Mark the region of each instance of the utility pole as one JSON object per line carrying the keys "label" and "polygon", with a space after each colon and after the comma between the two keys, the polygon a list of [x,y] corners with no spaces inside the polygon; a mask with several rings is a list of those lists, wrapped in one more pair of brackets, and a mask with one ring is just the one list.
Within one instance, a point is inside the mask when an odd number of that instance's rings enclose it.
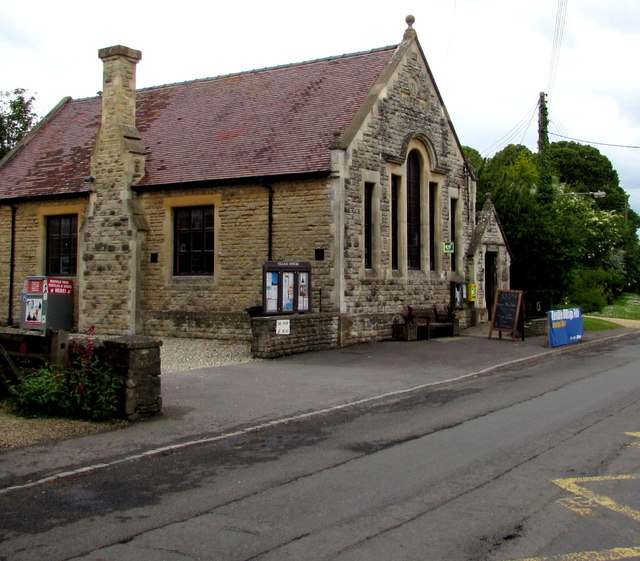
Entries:
{"label": "utility pole", "polygon": [[538,163],[540,182],[538,193],[539,201],[543,203],[550,203],[553,196],[552,178],[549,154],[548,123],[548,114],[546,100],[546,93],[540,92],[538,105],[539,107],[538,133]]}

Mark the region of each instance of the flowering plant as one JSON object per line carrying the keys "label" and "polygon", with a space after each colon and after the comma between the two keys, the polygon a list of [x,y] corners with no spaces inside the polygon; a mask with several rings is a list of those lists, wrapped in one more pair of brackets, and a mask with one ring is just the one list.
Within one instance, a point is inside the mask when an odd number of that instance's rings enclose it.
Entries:
{"label": "flowering plant", "polygon": [[[122,382],[116,378],[110,368],[103,364],[96,352],[96,347],[92,337],[73,341],[70,346],[70,360],[68,366],[62,368],[54,365],[46,365],[38,369],[25,372],[21,375],[17,384],[10,388],[12,400],[20,412],[27,415],[42,415],[72,417],[94,420],[101,420],[116,416],[118,409],[118,402]],[[95,327],[91,327],[86,334],[92,336],[95,332]]]}

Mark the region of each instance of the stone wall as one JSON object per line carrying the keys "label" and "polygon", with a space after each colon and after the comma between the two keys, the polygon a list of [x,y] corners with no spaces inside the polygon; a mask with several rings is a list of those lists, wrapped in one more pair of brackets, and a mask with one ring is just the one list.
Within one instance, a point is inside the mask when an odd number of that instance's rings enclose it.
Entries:
{"label": "stone wall", "polygon": [[166,309],[168,310],[148,308],[145,312],[145,323],[146,335],[158,337],[186,337],[208,339],[213,339],[224,342],[250,342],[252,337],[251,330],[251,319],[248,313],[244,312],[238,313],[219,313],[212,311],[199,311]]}
{"label": "stone wall", "polygon": [[39,234],[45,226],[40,224],[38,213],[38,204],[22,204],[18,209],[16,214],[14,286],[13,303],[13,310],[14,324],[18,326],[21,306],[21,297],[24,279],[28,276],[43,274],[44,261],[40,247]]}
{"label": "stone wall", "polygon": [[[46,221],[49,216],[72,214],[78,214],[78,224],[82,223],[85,208],[87,203],[86,199],[47,201],[28,203],[24,202],[17,205],[15,217],[15,248],[13,277],[12,326],[19,326],[24,282],[27,276],[43,276],[46,269]],[[6,246],[6,253],[2,252],[0,258],[0,296],[4,302],[8,302],[10,277],[10,235],[1,237],[0,245]],[[74,284],[74,325],[77,325],[79,297],[77,277],[68,277]],[[5,210],[6,226],[11,229],[11,214],[10,207],[1,207]],[[79,237],[78,242],[78,268],[84,251]],[[5,316],[4,324],[7,325],[9,319],[8,306],[4,304],[1,308]]]}
{"label": "stone wall", "polygon": [[341,317],[340,332],[340,340],[341,346],[345,346],[375,341],[391,340],[394,336],[393,331],[393,324],[400,322],[400,314],[390,313],[372,313],[370,314],[346,314]]}
{"label": "stone wall", "polygon": [[11,258],[11,236],[10,236],[12,216],[12,211],[10,206],[4,205],[0,207],[0,222],[5,230],[5,235],[0,236],[0,294],[3,304],[0,308],[0,325],[8,325],[10,316],[9,307],[5,302],[8,302],[10,290]]}
{"label": "stone wall", "polygon": [[[144,334],[156,336],[184,336],[207,337],[223,340],[251,340],[251,330],[247,308],[262,305],[262,266],[268,259],[268,217],[269,189],[261,185],[213,186],[207,188],[143,193],[139,195],[139,203],[149,227],[141,259],[141,312]],[[329,291],[332,285],[331,225],[330,206],[326,195],[327,180],[273,183],[273,191],[272,260],[309,261],[312,266],[312,311],[320,312],[320,290],[324,294],[322,305],[324,310],[333,309]],[[214,275],[176,277],[173,273],[173,208],[199,205],[214,205]],[[323,260],[315,260],[315,249],[325,249]]]}
{"label": "stone wall", "polygon": [[[276,358],[281,356],[305,352],[338,348],[339,328],[339,315],[331,313],[314,313],[251,318],[253,336],[251,352],[256,358]],[[279,320],[289,321],[290,333],[285,335],[276,333],[276,325]]]}
{"label": "stone wall", "polygon": [[[408,305],[445,307],[450,301],[450,281],[468,282],[468,269],[464,255],[473,231],[474,220],[469,181],[464,171],[464,163],[451,128],[417,46],[413,44],[405,47],[400,63],[365,120],[364,126],[355,136],[348,151],[349,174],[345,179],[345,264],[344,268],[345,288],[343,313],[353,314],[353,323],[345,332],[345,341],[378,340],[390,337],[391,324],[383,325],[380,318],[391,317]],[[393,271],[391,266],[392,238],[391,174],[406,178],[406,156],[411,149],[418,149],[422,162],[422,265],[420,270],[408,270],[405,253],[401,246],[399,268]],[[362,186],[366,182],[374,182],[376,186],[375,260],[372,269],[364,269],[363,260],[364,203]],[[429,183],[437,183],[434,270],[429,270],[428,200]],[[406,202],[400,201],[399,224],[400,245],[406,244]],[[452,271],[451,256],[442,252],[442,241],[456,240],[456,270]],[[451,198],[458,199],[456,222],[458,231],[451,236]],[[465,325],[472,309],[468,306],[460,315]],[[406,190],[406,179],[402,179],[402,191]]]}
{"label": "stone wall", "polygon": [[545,316],[545,318],[536,318],[525,321],[524,330],[525,328],[525,337],[548,336],[548,320]]}
{"label": "stone wall", "polygon": [[98,351],[117,377],[124,380],[124,393],[121,408],[122,417],[132,420],[159,414],[162,408],[161,385],[161,368],[160,349],[162,342],[152,338],[137,336],[123,336],[116,338],[104,340],[102,346]]}

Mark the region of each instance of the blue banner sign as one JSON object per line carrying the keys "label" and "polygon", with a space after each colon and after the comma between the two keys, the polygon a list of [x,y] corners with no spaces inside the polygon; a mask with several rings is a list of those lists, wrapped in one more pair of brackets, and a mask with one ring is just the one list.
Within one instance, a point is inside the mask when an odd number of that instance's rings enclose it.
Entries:
{"label": "blue banner sign", "polygon": [[584,328],[581,308],[571,308],[569,309],[554,310],[547,312],[549,320],[549,343],[551,347],[555,347],[578,342],[582,340],[584,333]]}

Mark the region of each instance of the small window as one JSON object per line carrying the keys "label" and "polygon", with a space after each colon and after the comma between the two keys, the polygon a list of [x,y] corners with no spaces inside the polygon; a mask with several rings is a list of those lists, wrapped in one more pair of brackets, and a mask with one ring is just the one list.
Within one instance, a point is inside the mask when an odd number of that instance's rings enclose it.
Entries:
{"label": "small window", "polygon": [[46,261],[46,275],[71,276],[76,275],[77,267],[77,214],[69,215],[51,216],[47,218],[47,238]]}
{"label": "small window", "polygon": [[175,209],[174,214],[174,275],[207,275],[213,273],[214,263],[214,206],[203,206],[201,207],[188,207]]}

